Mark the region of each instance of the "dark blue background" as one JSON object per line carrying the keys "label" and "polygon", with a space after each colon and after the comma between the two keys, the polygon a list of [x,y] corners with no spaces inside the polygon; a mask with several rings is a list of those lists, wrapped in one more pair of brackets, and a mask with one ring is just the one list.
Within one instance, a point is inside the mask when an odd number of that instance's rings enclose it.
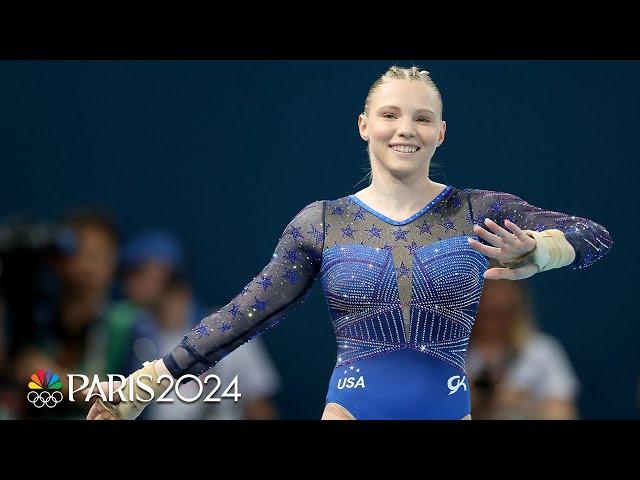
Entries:
{"label": "dark blue background", "polygon": [[[170,225],[183,235],[191,251],[196,288],[208,302],[222,305],[232,298],[266,263],[285,224],[305,205],[317,199],[334,199],[360,190],[368,161],[355,124],[371,82],[392,63],[384,61],[0,61],[0,217],[19,209],[41,218],[53,218],[71,206],[99,203],[114,209],[126,234],[144,227]],[[434,180],[458,186],[498,190],[516,194],[537,206],[591,218],[608,228],[617,243],[605,260],[584,271],[558,270],[532,278],[541,326],[564,342],[582,383],[579,406],[585,418],[638,418],[637,395],[640,361],[638,307],[632,297],[638,290],[638,252],[632,245],[638,237],[635,197],[640,149],[640,63],[609,61],[421,61],[397,63],[407,67],[414,63],[431,71],[444,96],[447,139],[435,156]],[[304,304],[264,336],[286,382],[277,402],[287,418],[319,418],[335,356],[335,341],[318,283]]]}

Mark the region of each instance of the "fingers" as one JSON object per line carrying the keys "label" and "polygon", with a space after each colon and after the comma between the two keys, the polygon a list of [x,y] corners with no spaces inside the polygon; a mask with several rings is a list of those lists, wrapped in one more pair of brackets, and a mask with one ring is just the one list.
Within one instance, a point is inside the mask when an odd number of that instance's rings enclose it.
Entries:
{"label": "fingers", "polygon": [[100,402],[95,402],[91,408],[87,416],[87,420],[116,420],[117,418],[100,404]]}
{"label": "fingers", "polygon": [[484,223],[491,231],[502,239],[506,243],[513,243],[517,237],[512,233],[503,228],[495,222],[488,218],[486,218]]}
{"label": "fingers", "polygon": [[519,239],[523,241],[527,241],[532,239],[531,238],[522,231],[517,225],[509,220],[505,220],[505,226]]}
{"label": "fingers", "polygon": [[498,259],[501,252],[500,248],[493,247],[485,245],[472,238],[468,238],[468,242],[470,246],[474,249],[487,256],[491,258]]}
{"label": "fingers", "polygon": [[99,415],[96,419],[97,420],[116,420],[116,419],[110,412],[106,411],[105,411]]}
{"label": "fingers", "polygon": [[483,275],[485,279],[494,280],[504,279],[509,280],[519,280],[528,278],[538,273],[538,266],[534,264],[530,264],[516,269],[502,268],[492,268],[485,271]]}
{"label": "fingers", "polygon": [[496,247],[502,247],[504,243],[500,237],[492,233],[486,229],[478,225],[474,225],[473,230],[478,236],[486,241],[492,245]]}
{"label": "fingers", "polygon": [[91,407],[87,415],[86,419],[89,420],[94,420],[98,418],[96,417],[104,411],[100,405],[99,402],[95,402]]}

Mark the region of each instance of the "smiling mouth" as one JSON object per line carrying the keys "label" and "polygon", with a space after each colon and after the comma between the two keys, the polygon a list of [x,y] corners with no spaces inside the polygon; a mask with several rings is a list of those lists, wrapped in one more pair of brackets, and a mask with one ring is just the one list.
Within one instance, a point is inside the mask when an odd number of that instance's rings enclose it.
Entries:
{"label": "smiling mouth", "polygon": [[420,148],[420,147],[415,146],[395,145],[391,145],[390,148],[399,153],[413,153],[417,152]]}

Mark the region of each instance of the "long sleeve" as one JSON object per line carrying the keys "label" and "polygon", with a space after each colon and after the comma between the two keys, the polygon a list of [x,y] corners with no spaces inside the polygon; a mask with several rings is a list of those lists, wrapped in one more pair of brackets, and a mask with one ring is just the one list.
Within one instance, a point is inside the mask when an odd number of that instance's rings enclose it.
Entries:
{"label": "long sleeve", "polygon": [[309,292],[320,269],[324,239],[324,201],[318,201],[308,205],[298,213],[283,231],[270,261],[257,276],[252,279],[236,297],[217,312],[203,319],[198,325],[185,335],[181,343],[174,350],[163,357],[164,363],[175,378],[188,374],[200,375],[211,368],[221,359],[244,343],[277,323]]}
{"label": "long sleeve", "polygon": [[567,240],[572,246],[576,253],[576,257],[569,267],[573,269],[586,268],[604,256],[613,245],[613,241],[608,231],[602,226],[591,220],[558,212],[544,210],[529,204],[517,196],[505,193],[481,190],[467,190],[470,212],[467,222],[481,225],[485,218],[489,218],[504,227],[504,220],[508,219],[523,229],[538,231],[557,229],[563,232]]}

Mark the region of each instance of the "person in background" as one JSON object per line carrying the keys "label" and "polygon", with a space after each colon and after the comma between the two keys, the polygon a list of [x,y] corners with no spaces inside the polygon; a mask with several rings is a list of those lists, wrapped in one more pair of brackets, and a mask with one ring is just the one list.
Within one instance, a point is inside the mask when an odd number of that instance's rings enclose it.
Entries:
{"label": "person in background", "polygon": [[579,384],[566,352],[560,343],[549,335],[541,332],[534,323],[530,294],[522,282],[514,282],[506,280],[488,280],[485,284],[467,356],[468,373],[470,378],[472,405],[475,419],[578,419],[578,413],[575,401]]}
{"label": "person in background", "polygon": [[[59,285],[52,299],[37,304],[35,312],[36,328],[30,341],[21,349],[12,363],[13,380],[19,386],[26,386],[31,375],[41,369],[50,369],[60,377],[66,392],[67,373],[91,375],[103,372],[105,344],[102,329],[103,314],[111,300],[111,289],[117,265],[119,235],[111,214],[105,211],[91,208],[74,211],[63,218],[61,225],[74,233],[75,247],[71,253],[54,258],[51,266]],[[28,417],[83,418],[88,406],[81,402],[64,402],[64,405],[51,409],[27,409],[23,414]]]}
{"label": "person in background", "polygon": [[[202,317],[210,314],[196,298],[187,278],[184,249],[175,236],[167,231],[149,231],[133,238],[123,249],[121,260],[123,290],[127,299],[114,307],[111,317],[112,324],[117,323],[121,332],[125,332],[127,323],[130,331],[128,342],[121,340],[120,345],[130,344],[131,355],[126,355],[124,351],[118,356],[124,360],[111,362],[112,373],[131,372],[142,362],[153,359],[161,352],[180,341],[185,331],[197,325]],[[157,404],[145,411],[143,418],[150,419],[274,419],[279,416],[270,398],[277,392],[280,380],[262,341],[257,339],[225,358],[211,373],[220,377],[220,390],[214,396],[219,398],[224,389],[238,376],[238,392],[242,394],[238,404],[227,398],[218,403],[207,403],[201,402],[185,403],[171,395],[175,402],[171,404]],[[186,396],[191,396],[194,385],[184,385],[179,389]],[[200,398],[204,399],[216,382],[211,379]],[[118,337],[128,337],[121,333]]]}

